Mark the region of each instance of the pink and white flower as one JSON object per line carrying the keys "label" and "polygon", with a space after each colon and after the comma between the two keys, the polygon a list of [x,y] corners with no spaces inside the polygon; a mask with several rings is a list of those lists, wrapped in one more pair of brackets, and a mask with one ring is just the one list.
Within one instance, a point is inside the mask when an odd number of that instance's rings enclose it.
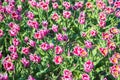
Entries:
{"label": "pink and white flower", "polygon": [[52,29],[54,32],[58,32],[58,25],[52,25]]}
{"label": "pink and white flower", "polygon": [[69,19],[71,16],[71,12],[69,11],[63,11],[63,17],[67,19]]}
{"label": "pink and white flower", "polygon": [[1,38],[4,34],[3,30],[1,28],[0,30],[0,36]]}
{"label": "pink and white flower", "polygon": [[62,54],[63,52],[63,51],[62,47],[58,46],[56,46],[55,49],[55,53],[58,54]]}
{"label": "pink and white flower", "polygon": [[28,55],[30,52],[29,48],[27,47],[22,47],[22,53],[26,55]]}
{"label": "pink and white flower", "polygon": [[36,54],[30,54],[29,56],[30,60],[36,63],[39,63],[41,60],[40,56],[39,56]]}
{"label": "pink and white flower", "polygon": [[75,46],[73,50],[73,54],[77,56],[86,57],[88,54],[84,49],[78,46]]}
{"label": "pink and white flower", "polygon": [[52,3],[52,5],[53,9],[57,9],[59,5],[57,4],[59,3],[56,2]]}
{"label": "pink and white flower", "polygon": [[89,61],[85,62],[84,67],[84,71],[87,72],[91,72],[91,71],[94,67],[94,65],[92,61],[88,60]]}
{"label": "pink and white flower", "polygon": [[45,51],[49,50],[50,47],[48,43],[47,42],[43,42],[40,46],[41,49]]}
{"label": "pink and white flower", "polygon": [[5,70],[9,71],[13,71],[14,69],[15,68],[13,63],[9,61],[5,61],[4,63],[3,61],[3,66]]}
{"label": "pink and white flower", "polygon": [[62,56],[55,56],[53,60],[55,64],[60,64],[64,61],[63,60]]}
{"label": "pink and white flower", "polygon": [[21,59],[21,63],[22,63],[24,67],[29,67],[30,64],[29,59],[28,61],[25,57]]}
{"label": "pink and white flower", "polygon": [[90,80],[90,78],[88,74],[84,73],[83,75],[82,73],[82,80]]}

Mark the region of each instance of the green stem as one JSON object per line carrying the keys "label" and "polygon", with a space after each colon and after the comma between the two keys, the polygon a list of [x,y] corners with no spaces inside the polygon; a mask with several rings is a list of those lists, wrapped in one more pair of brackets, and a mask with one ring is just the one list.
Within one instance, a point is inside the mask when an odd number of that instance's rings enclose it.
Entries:
{"label": "green stem", "polygon": [[13,71],[13,80],[15,80],[15,76]]}

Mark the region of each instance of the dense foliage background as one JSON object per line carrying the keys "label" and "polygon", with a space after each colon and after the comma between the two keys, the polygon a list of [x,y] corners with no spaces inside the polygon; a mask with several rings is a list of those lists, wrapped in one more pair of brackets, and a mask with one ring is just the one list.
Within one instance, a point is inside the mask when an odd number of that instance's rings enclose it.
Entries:
{"label": "dense foliage background", "polygon": [[120,67],[119,63],[120,55],[120,15],[120,0],[74,0],[25,0],[4,0],[0,2],[0,80],[58,80],[120,80]]}

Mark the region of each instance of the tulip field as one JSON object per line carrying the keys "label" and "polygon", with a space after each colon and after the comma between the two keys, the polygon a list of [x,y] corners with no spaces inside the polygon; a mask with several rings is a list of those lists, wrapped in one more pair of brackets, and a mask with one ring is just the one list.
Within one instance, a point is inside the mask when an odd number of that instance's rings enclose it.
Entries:
{"label": "tulip field", "polygon": [[0,0],[0,80],[120,80],[120,0]]}

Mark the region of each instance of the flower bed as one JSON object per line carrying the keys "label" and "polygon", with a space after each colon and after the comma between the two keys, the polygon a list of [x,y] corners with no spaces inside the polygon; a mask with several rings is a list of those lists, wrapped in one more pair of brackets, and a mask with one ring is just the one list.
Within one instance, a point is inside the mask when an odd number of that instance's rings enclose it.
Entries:
{"label": "flower bed", "polygon": [[120,28],[120,0],[80,0],[82,1],[76,0],[36,0],[5,0],[0,2],[0,80],[58,80],[120,80],[120,66],[119,62],[120,58]]}

